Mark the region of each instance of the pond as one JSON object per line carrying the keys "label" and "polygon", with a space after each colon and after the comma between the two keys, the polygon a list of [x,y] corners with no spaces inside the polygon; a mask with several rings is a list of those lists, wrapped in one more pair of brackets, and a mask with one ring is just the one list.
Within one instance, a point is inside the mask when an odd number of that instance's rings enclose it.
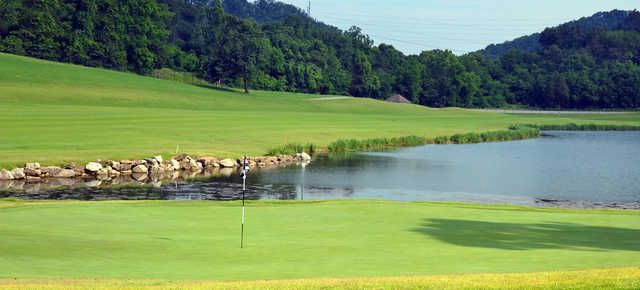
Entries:
{"label": "pond", "polygon": [[[432,145],[400,149],[389,152],[318,154],[310,165],[299,164],[277,169],[252,171],[247,180],[249,185],[248,199],[314,199],[353,198],[381,199],[401,201],[446,201],[535,205],[540,203],[587,207],[599,205],[637,207],[640,201],[640,132],[586,132],[546,131],[543,138],[519,141],[460,145]],[[191,180],[187,182],[165,183],[154,187],[144,186],[77,188],[64,188],[17,193],[0,193],[0,197],[13,196],[35,199],[158,199],[181,200],[230,200],[240,198],[242,179],[236,174]]]}

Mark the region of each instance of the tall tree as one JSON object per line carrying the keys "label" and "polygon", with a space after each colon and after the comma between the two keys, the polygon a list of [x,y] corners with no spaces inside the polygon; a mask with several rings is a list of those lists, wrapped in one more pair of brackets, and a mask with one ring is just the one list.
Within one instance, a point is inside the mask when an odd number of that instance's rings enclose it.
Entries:
{"label": "tall tree", "polygon": [[266,40],[264,39],[255,22],[251,19],[245,20],[232,16],[226,16],[224,26],[224,33],[221,44],[221,56],[224,66],[224,73],[226,77],[234,78],[241,78],[243,84],[244,92],[249,94],[249,81],[251,74],[255,72],[256,66],[256,61],[261,50],[265,45]]}

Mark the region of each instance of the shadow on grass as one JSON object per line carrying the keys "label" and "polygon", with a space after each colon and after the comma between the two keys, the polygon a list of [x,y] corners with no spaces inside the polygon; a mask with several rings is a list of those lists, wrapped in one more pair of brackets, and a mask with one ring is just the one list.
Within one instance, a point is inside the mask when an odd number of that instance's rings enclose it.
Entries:
{"label": "shadow on grass", "polygon": [[591,226],[567,223],[548,223],[522,224],[478,221],[447,219],[425,219],[424,225],[411,230],[427,235],[444,242],[460,246],[490,248],[508,250],[561,249],[567,249],[591,251],[610,250],[617,250],[640,251],[640,230],[611,227]]}

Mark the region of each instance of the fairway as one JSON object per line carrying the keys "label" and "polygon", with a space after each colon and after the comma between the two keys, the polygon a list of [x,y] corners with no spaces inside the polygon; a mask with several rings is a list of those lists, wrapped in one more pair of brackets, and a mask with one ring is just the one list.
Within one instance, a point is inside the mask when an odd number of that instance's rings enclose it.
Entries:
{"label": "fairway", "polygon": [[246,249],[239,249],[240,206],[238,202],[36,202],[0,201],[0,277],[7,278],[47,277],[52,278],[123,278],[201,280],[245,280],[335,277],[365,277],[473,273],[530,272],[640,266],[640,211],[540,209],[512,206],[427,203],[408,203],[368,200],[335,200],[310,202],[249,202],[247,210]]}
{"label": "fairway", "polygon": [[515,123],[564,124],[571,122],[640,125],[640,113],[620,115],[513,115],[479,112],[457,109],[435,109],[414,105],[385,103],[378,100],[275,92],[255,91],[248,95],[229,90],[195,86],[131,74],[46,61],[0,53],[0,167],[23,166],[25,162],[37,161],[45,165],[60,165],[69,161],[82,162],[99,159],[124,159],[143,158],[159,154],[170,155],[176,152],[219,157],[237,157],[244,154],[263,155],[270,149],[289,143],[313,143],[323,148],[337,139],[359,139],[416,135],[431,137],[460,133],[502,130]]}

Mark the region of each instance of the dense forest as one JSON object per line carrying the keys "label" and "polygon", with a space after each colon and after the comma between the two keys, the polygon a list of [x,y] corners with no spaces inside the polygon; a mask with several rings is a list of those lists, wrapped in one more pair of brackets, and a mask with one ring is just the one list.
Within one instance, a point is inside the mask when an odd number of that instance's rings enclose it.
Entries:
{"label": "dense forest", "polygon": [[0,51],[46,59],[146,74],[161,68],[192,72],[209,81],[256,89],[329,94],[342,94],[380,99],[399,93],[416,103],[429,106],[498,107],[509,105],[542,108],[637,108],[640,104],[640,12],[628,12],[615,26],[587,25],[574,22],[547,29],[539,35],[539,48],[535,53],[512,49],[495,59],[476,53],[459,56],[444,50],[425,51],[417,55],[406,55],[387,44],[374,45],[373,41],[357,27],[342,31],[314,20],[293,6],[270,0],[259,0],[252,4],[244,0],[27,0],[0,0]]}

